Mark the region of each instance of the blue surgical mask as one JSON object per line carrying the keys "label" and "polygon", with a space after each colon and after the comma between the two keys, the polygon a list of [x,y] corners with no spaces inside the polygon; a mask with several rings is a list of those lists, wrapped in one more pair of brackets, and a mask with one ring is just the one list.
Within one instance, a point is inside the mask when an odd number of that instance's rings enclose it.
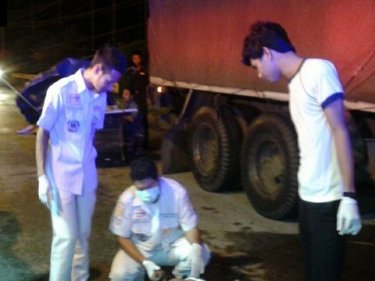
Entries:
{"label": "blue surgical mask", "polygon": [[142,202],[147,203],[154,203],[157,199],[159,195],[160,191],[159,192],[159,188],[157,185],[143,190],[137,190],[136,193]]}

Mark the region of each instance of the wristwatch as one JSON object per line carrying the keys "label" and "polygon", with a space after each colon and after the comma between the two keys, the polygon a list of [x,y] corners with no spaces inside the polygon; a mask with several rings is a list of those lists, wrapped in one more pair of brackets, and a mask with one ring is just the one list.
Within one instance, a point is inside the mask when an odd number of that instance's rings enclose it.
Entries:
{"label": "wristwatch", "polygon": [[343,196],[346,197],[353,198],[351,199],[357,200],[357,193],[355,192],[343,192]]}

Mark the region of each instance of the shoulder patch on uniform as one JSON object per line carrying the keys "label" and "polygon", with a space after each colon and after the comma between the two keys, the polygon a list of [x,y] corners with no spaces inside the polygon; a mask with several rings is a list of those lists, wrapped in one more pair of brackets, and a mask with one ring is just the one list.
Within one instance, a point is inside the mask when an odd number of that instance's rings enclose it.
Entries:
{"label": "shoulder patch on uniform", "polygon": [[114,215],[117,219],[121,219],[123,215],[124,209],[124,204],[120,202],[119,202],[116,206],[114,210]]}

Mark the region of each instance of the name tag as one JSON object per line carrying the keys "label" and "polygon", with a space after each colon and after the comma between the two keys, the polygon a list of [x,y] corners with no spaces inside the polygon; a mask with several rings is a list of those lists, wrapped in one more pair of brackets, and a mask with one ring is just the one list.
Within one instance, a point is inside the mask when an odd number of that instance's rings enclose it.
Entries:
{"label": "name tag", "polygon": [[161,213],[161,217],[164,218],[170,219],[173,218],[177,218],[177,214],[175,213]]}
{"label": "name tag", "polygon": [[81,99],[80,95],[75,93],[70,93],[72,94],[68,94],[68,98],[67,103],[68,107],[73,108],[80,108],[81,106]]}

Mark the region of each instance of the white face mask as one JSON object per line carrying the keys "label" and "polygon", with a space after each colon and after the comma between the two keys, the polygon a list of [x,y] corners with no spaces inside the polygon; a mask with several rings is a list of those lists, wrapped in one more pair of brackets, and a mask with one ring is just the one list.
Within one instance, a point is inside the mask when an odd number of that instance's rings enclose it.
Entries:
{"label": "white face mask", "polygon": [[157,199],[159,195],[160,191],[159,192],[159,188],[157,185],[150,188],[143,190],[137,190],[136,193],[142,202],[147,203],[154,203]]}

